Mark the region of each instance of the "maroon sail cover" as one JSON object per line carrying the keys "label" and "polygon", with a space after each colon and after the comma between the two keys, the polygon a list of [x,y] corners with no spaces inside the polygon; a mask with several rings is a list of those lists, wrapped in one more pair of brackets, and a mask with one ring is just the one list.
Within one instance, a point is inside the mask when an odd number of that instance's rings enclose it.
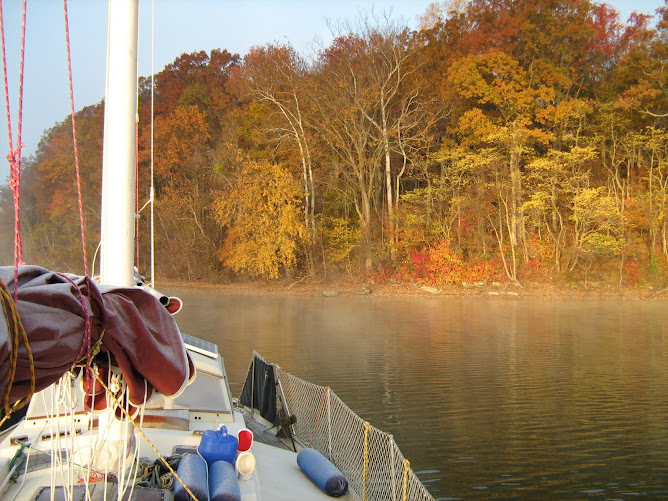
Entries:
{"label": "maroon sail cover", "polygon": [[[84,342],[85,312],[79,299],[78,288],[85,299],[91,318],[91,344],[95,345],[102,335],[101,350],[109,353],[112,364],[120,368],[128,385],[130,402],[138,405],[149,397],[153,389],[167,396],[174,397],[181,393],[194,373],[192,362],[188,356],[176,323],[164,306],[151,294],[139,288],[124,288],[99,285],[86,277],[67,275],[74,285],[61,275],[37,266],[20,266],[18,272],[18,311],[27,334],[34,359],[37,392],[58,380],[75,362]],[[17,369],[10,395],[10,404],[28,395],[30,387],[30,365],[23,341],[20,340]],[[7,325],[3,318],[0,322],[0,398],[4,398],[8,382],[10,343]],[[0,267],[0,278],[13,292],[14,284],[14,267]]]}

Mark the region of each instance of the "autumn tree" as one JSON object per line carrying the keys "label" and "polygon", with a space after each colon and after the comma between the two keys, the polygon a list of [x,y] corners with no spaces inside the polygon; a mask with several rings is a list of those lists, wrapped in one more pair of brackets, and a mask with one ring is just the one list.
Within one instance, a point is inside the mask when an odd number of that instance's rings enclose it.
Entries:
{"label": "autumn tree", "polygon": [[430,130],[446,113],[446,107],[428,98],[424,87],[415,77],[418,63],[415,57],[416,53],[406,31],[390,23],[375,28],[366,22],[361,33],[368,42],[368,50],[360,52],[363,64],[368,68],[370,75],[368,92],[375,93],[376,102],[370,110],[363,109],[364,116],[373,125],[382,154],[385,200],[390,236],[390,257],[392,262],[396,261],[395,251],[398,235],[399,221],[396,215],[400,199],[400,190],[402,178],[420,156],[424,156],[430,145]]}
{"label": "autumn tree", "polygon": [[654,259],[658,255],[657,248],[661,248],[661,253],[668,261],[668,130],[650,127],[640,134],[639,140],[643,146],[644,160],[647,167],[647,203],[650,247],[650,259]]}
{"label": "autumn tree", "polygon": [[567,247],[567,237],[573,209],[573,197],[589,185],[587,166],[596,156],[596,150],[592,147],[573,146],[569,151],[550,150],[547,155],[535,158],[527,166],[527,183],[532,187],[523,204],[522,211],[526,216],[529,223],[542,242],[544,232],[548,237],[552,247],[553,263],[558,274],[562,272],[562,257]]}
{"label": "autumn tree", "polygon": [[316,235],[315,212],[316,191],[313,170],[313,143],[311,123],[314,118],[308,116],[308,100],[304,94],[309,91],[307,87],[308,67],[306,61],[289,45],[274,45],[270,44],[262,47],[253,47],[244,58],[238,72],[240,90],[246,95],[270,105],[275,111],[271,118],[271,131],[275,141],[281,142],[286,138],[291,139],[291,143],[297,146],[301,166],[304,203],[304,225],[311,233],[314,240]]}
{"label": "autumn tree", "polygon": [[335,172],[345,185],[358,215],[363,241],[364,266],[367,271],[372,268],[373,246],[374,208],[387,214],[385,228],[389,237],[390,258],[394,260],[398,221],[396,214],[400,196],[402,178],[430,144],[429,130],[443,113],[440,103],[430,107],[421,94],[422,87],[409,77],[415,72],[414,52],[406,31],[386,20],[374,24],[368,20],[362,20],[355,30],[345,24],[340,30],[348,29],[348,33],[337,38],[330,47],[322,51],[315,67],[313,105],[319,116],[314,125],[320,140],[328,149],[336,166]]}
{"label": "autumn tree", "polygon": [[210,185],[214,173],[207,158],[207,147],[211,134],[204,114],[196,105],[178,107],[173,112],[156,118],[154,130],[155,151],[156,209],[158,224],[157,232],[160,236],[159,259],[160,266],[171,269],[171,273],[192,278],[199,275],[198,269],[208,260],[208,253],[216,250],[207,229],[212,200]]}
{"label": "autumn tree", "polygon": [[598,256],[607,257],[613,257],[621,254],[623,243],[623,225],[622,216],[613,197],[607,195],[605,187],[581,189],[573,199],[573,213],[571,218],[574,223],[574,240],[576,248],[579,252],[575,254],[570,264],[571,270],[584,259],[587,264],[586,271],[590,270],[592,263],[592,257]]}
{"label": "autumn tree", "polygon": [[[231,54],[226,50],[215,49],[208,52],[202,51],[181,55],[155,76],[155,116],[169,113],[179,106],[187,106],[194,105],[207,115],[207,120],[215,130],[220,125],[218,121],[235,101],[234,96],[229,92],[228,85],[231,71],[237,64],[240,56]],[[149,110],[145,107],[143,116],[149,117],[145,112]],[[149,122],[144,117],[142,122]]]}
{"label": "autumn tree", "polygon": [[[388,24],[382,27],[372,27],[368,22],[362,25],[359,42],[363,40],[366,46],[357,52],[361,66],[367,70],[367,75],[359,75],[369,100],[368,105],[359,108],[363,118],[370,123],[376,136],[376,141],[381,149],[385,195],[385,202],[392,241],[396,239],[396,217],[395,186],[398,191],[399,180],[405,171],[405,165],[400,169],[392,169],[392,151],[403,146],[403,125],[410,120],[409,116],[414,109],[414,103],[410,102],[412,98],[405,98],[405,80],[412,70],[409,64],[411,53],[408,49],[406,33],[396,26]],[[390,247],[392,260],[394,261],[394,242]],[[417,95],[411,97],[416,99]]]}
{"label": "autumn tree", "polygon": [[315,68],[313,103],[317,116],[317,137],[328,150],[335,168],[335,175],[342,180],[352,200],[360,225],[362,240],[364,267],[367,271],[371,270],[373,262],[373,241],[372,234],[374,197],[379,175],[382,150],[375,138],[375,128],[365,115],[371,113],[377,97],[368,84],[369,75],[362,56],[367,47],[367,41],[357,35],[352,34],[345,37],[339,37],[322,54]]}
{"label": "autumn tree", "polygon": [[[450,0],[430,6],[415,33],[390,21],[364,18],[337,26],[334,41],[308,60],[288,44],[275,43],[251,49],[242,60],[222,49],[181,55],[151,79],[139,80],[139,196],[143,203],[149,196],[148,171],[152,160],[155,173],[158,275],[200,279],[219,272],[274,278],[308,266],[308,272],[371,270],[379,261],[407,274],[409,257],[434,261],[423,269],[455,267],[436,281],[456,283],[483,261],[491,278],[504,266],[509,281],[524,279],[535,266],[550,267],[551,275],[590,278],[593,269],[612,277],[610,264],[616,264],[620,276],[646,262],[647,274],[668,269],[667,72],[668,3],[654,17],[636,13],[624,24],[611,6],[591,0]],[[79,269],[78,228],[71,134],[68,119],[47,130],[34,157],[25,159],[22,190],[24,241],[27,257],[56,268]],[[97,236],[102,125],[102,104],[77,111],[86,226],[90,227],[89,256]],[[147,255],[147,218],[140,214],[140,257]]]}
{"label": "autumn tree", "polygon": [[[24,245],[24,255],[27,261],[56,269],[83,273],[83,263],[75,171],[75,163],[71,121],[69,117],[45,132],[34,156],[26,159],[23,164],[22,185],[22,226]],[[84,222],[85,226],[88,258],[92,259],[99,235],[103,108],[102,103],[84,108],[76,114],[78,148]]]}
{"label": "autumn tree", "polygon": [[622,59],[617,69],[617,77],[625,88],[619,98],[617,104],[621,108],[635,110],[648,117],[656,119],[668,119],[668,4],[657,10],[658,20],[655,30],[648,27],[648,16],[635,15],[633,29],[630,34],[632,45]]}
{"label": "autumn tree", "polygon": [[236,272],[243,272],[253,277],[278,278],[282,272],[291,275],[304,251],[304,247],[308,239],[308,231],[301,221],[300,187],[286,168],[278,164],[239,159],[240,167],[237,180],[225,193],[221,193],[215,205],[217,220],[224,227],[226,235],[220,254],[221,262]]}
{"label": "autumn tree", "polygon": [[[141,110],[139,156],[140,168],[140,194],[148,198],[148,173],[153,159],[156,203],[156,241],[157,263],[162,274],[192,278],[201,277],[215,267],[217,249],[220,244],[219,228],[213,216],[214,193],[220,182],[220,170],[217,162],[221,149],[217,143],[228,138],[220,131],[237,103],[228,88],[231,73],[239,58],[223,50],[212,50],[210,55],[203,51],[182,55],[155,76],[155,115],[152,132],[150,126],[150,85],[145,79],[142,83],[140,101]],[[139,237],[144,256],[148,251],[148,239]],[[144,217],[141,234],[148,235],[147,221]]]}
{"label": "autumn tree", "polygon": [[553,136],[540,125],[551,119],[553,91],[541,82],[534,82],[530,73],[521,67],[515,59],[502,52],[491,51],[479,56],[469,56],[455,63],[451,69],[450,78],[454,86],[463,97],[470,100],[471,108],[461,115],[457,129],[470,142],[474,138],[479,144],[492,146],[503,153],[507,174],[497,178],[504,186],[498,188],[504,213],[504,217],[510,248],[509,279],[517,280],[518,253],[524,237],[524,227],[522,209],[522,165],[530,147],[548,144]]}

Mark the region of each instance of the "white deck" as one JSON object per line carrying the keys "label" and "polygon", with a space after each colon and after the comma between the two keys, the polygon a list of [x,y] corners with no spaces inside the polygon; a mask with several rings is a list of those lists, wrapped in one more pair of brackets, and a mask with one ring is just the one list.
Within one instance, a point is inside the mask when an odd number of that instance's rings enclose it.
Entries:
{"label": "white deck", "polygon": [[[146,407],[143,431],[161,454],[165,457],[172,455],[175,446],[198,446],[203,430],[215,429],[224,423],[232,434],[245,427],[243,415],[232,410],[223,364],[219,354],[215,359],[196,353],[190,353],[198,369],[197,382],[187,388],[183,395],[172,401],[159,398]],[[331,499],[306,477],[297,464],[296,453],[261,443],[255,441],[251,451],[256,459],[256,468],[250,479],[239,479],[243,501],[277,500],[317,500]],[[66,431],[64,420],[58,427],[54,419],[50,424],[44,403],[52,390],[48,389],[44,393],[44,400],[40,394],[34,397],[26,419],[4,437],[0,447],[0,483],[4,480],[10,462],[19,446],[10,444],[12,438],[25,437],[35,450],[50,452],[53,436]],[[41,455],[46,467],[20,476],[16,484],[10,484],[6,492],[0,492],[0,498],[4,501],[33,501],[42,488],[52,485],[52,472],[46,457]],[[91,414],[84,414],[80,408],[76,418],[76,434],[74,438],[61,435],[61,447],[72,447],[75,451],[77,462],[86,463],[89,457],[88,451],[97,433],[97,418],[93,418],[94,428],[92,432],[88,432]],[[158,455],[138,436],[139,456],[155,460]],[[104,486],[100,484],[93,493],[93,499],[103,499]],[[62,479],[55,478],[54,485],[62,485]],[[354,498],[349,493],[340,499],[349,500]],[[171,491],[163,499],[171,500]],[[39,457],[33,456],[30,461],[37,461]],[[75,475],[74,484],[79,479]]]}

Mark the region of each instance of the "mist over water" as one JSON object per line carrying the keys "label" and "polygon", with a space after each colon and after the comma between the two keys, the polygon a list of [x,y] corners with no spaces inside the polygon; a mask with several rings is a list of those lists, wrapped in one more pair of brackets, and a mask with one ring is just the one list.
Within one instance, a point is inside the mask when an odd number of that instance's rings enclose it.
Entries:
{"label": "mist over water", "polygon": [[175,317],[183,331],[219,344],[234,396],[238,396],[254,349],[289,372],[320,385],[328,386],[366,421],[392,435],[420,478],[436,499],[630,499],[638,496],[668,499],[668,311],[665,302],[565,302],[458,299],[450,298],[317,297],[235,296],[170,289],[184,300],[184,310]]}

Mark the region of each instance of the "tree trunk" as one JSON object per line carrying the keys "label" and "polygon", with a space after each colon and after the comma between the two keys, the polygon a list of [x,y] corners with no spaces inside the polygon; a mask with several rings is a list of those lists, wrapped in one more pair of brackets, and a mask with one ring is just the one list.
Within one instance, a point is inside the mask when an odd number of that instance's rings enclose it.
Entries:
{"label": "tree trunk", "polygon": [[362,213],[362,229],[363,237],[364,259],[365,272],[369,272],[372,270],[373,262],[372,244],[371,223],[371,206],[368,194],[363,189],[361,193]]}
{"label": "tree trunk", "polygon": [[387,209],[389,222],[388,226],[390,231],[390,258],[392,263],[394,263],[396,259],[395,240],[396,242],[395,225],[395,217],[393,195],[391,169],[391,160],[389,139],[387,130],[383,130],[383,134],[385,169],[385,179],[387,203]]}
{"label": "tree trunk", "polygon": [[510,221],[509,235],[511,246],[515,249],[524,240],[523,236],[524,228],[523,220],[521,212],[522,197],[520,163],[520,155],[517,147],[512,149],[510,157],[510,170],[511,192]]}

